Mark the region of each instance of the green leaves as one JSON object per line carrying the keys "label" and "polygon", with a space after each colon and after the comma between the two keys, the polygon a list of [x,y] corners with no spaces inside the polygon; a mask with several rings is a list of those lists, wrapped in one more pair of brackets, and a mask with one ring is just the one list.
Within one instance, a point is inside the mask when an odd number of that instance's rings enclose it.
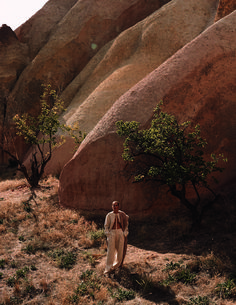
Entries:
{"label": "green leaves", "polygon": [[62,100],[58,96],[55,90],[52,90],[50,85],[43,85],[44,90],[40,100],[41,106],[41,111],[37,117],[33,117],[28,114],[23,114],[22,116],[16,115],[14,119],[17,131],[17,135],[22,136],[26,142],[31,145],[32,149],[31,168],[31,175],[26,168],[18,158],[13,156],[17,161],[20,167],[19,170],[21,170],[32,187],[38,186],[38,183],[44,173],[44,169],[47,163],[51,158],[53,148],[62,143],[63,138],[61,135],[61,140],[59,141],[58,131],[61,129],[62,133],[66,133],[73,138],[77,147],[85,137],[79,129],[78,125],[71,127],[61,123],[59,119],[60,114],[65,111]]}
{"label": "green leaves", "polygon": [[[24,114],[21,116],[17,115],[13,118],[16,125],[17,130],[17,134],[24,137],[25,141],[30,144],[35,145],[49,143],[56,145],[56,139],[55,135],[59,128],[64,127],[60,124],[59,117],[60,113],[64,111],[63,103],[56,94],[54,90],[52,90],[50,85],[47,86],[43,85],[44,89],[43,95],[41,97],[41,111],[37,118],[33,117],[28,114]],[[40,133],[41,137],[37,137]]]}
{"label": "green leaves", "polygon": [[126,122],[120,121],[116,123],[118,136],[125,138],[124,143],[124,149],[122,157],[126,161],[131,161],[136,164],[134,179],[136,182],[152,179],[168,185],[170,187],[172,194],[179,198],[184,204],[190,208],[195,216],[198,214],[195,207],[187,201],[186,194],[186,187],[192,186],[196,194],[197,199],[195,204],[199,204],[200,196],[197,187],[203,186],[209,189],[208,182],[208,178],[211,173],[224,170],[216,164],[221,160],[226,161],[223,155],[216,156],[211,154],[211,158],[205,159],[204,150],[208,142],[201,136],[200,125],[192,126],[190,121],[179,123],[175,116],[169,114],[161,110],[161,101],[154,110],[153,118],[149,128],[145,129],[140,129],[140,123],[134,121],[130,122]]}
{"label": "green leaves", "polygon": [[[195,184],[206,183],[207,176],[214,171],[220,170],[216,165],[218,161],[223,157],[217,157],[212,155],[212,161],[205,161],[203,150],[207,143],[200,135],[200,126],[196,125],[192,130],[189,121],[179,124],[177,120],[174,116],[161,111],[160,104],[158,104],[154,111],[154,116],[149,129],[139,129],[140,124],[137,122],[126,122],[120,121],[116,123],[118,136],[125,136],[123,158],[127,161],[133,161],[141,155],[153,156],[153,164],[151,164],[149,169],[146,173],[142,173],[135,179],[140,180],[140,176],[148,176],[154,178],[158,177],[163,182],[169,185],[178,184],[184,184],[190,181]],[[191,131],[187,132],[188,128]]]}

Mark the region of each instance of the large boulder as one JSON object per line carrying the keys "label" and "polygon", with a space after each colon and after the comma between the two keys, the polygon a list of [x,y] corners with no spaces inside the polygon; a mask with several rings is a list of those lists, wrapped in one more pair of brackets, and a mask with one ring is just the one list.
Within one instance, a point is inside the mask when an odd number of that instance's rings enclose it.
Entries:
{"label": "large boulder", "polygon": [[217,191],[223,190],[230,184],[235,187],[236,170],[235,153],[236,141],[235,136],[236,124],[234,115],[236,110],[235,97],[236,65],[235,56],[236,42],[235,38],[236,30],[236,11],[217,22],[180,50],[118,99],[115,103],[86,138],[72,159],[67,163],[62,172],[60,179],[59,197],[62,205],[90,212],[103,213],[109,210],[111,202],[115,199],[121,201],[129,214],[141,217],[146,214],[160,213],[164,209],[168,208],[173,205],[175,201],[164,189],[153,184],[132,184],[128,178],[125,169],[125,164],[121,157],[122,147],[122,141],[117,137],[115,123],[119,120],[138,120],[144,127],[151,119],[153,110],[159,100],[164,99],[164,110],[177,116],[180,122],[190,120],[194,123],[200,123],[201,129],[208,142],[207,152],[224,153],[229,160],[225,170],[221,177],[220,184]]}
{"label": "large boulder", "polygon": [[[202,0],[198,1],[192,0],[187,1],[181,0],[176,0],[170,2],[139,23],[123,32],[115,39],[107,44],[99,51],[82,71],[67,87],[61,96],[67,106],[67,112],[63,116],[63,120],[68,126],[78,122],[81,130],[87,133],[91,131],[110,108],[117,99],[148,74],[159,66],[176,52],[193,39],[214,22],[218,1],[213,0],[209,1]],[[46,172],[54,173],[58,171],[59,161],[62,156],[67,156],[67,161],[71,156],[71,152],[67,148],[67,143],[59,151],[55,151],[54,156],[46,168]]]}

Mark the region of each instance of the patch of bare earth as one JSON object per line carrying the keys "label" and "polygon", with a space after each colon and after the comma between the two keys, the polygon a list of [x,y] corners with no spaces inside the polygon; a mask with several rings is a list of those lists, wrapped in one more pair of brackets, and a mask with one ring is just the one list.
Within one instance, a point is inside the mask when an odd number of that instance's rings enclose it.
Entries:
{"label": "patch of bare earth", "polygon": [[201,228],[194,231],[190,230],[189,220],[183,211],[178,211],[173,215],[169,214],[161,218],[136,222],[131,217],[128,249],[123,268],[107,277],[103,275],[106,257],[106,242],[102,226],[104,219],[98,219],[93,221],[86,219],[77,211],[66,209],[59,206],[57,194],[58,188],[58,180],[54,178],[48,178],[42,182],[39,188],[32,193],[24,179],[18,180],[9,180],[0,182],[0,304],[116,304],[120,303],[131,304],[179,304],[200,305],[215,304],[219,305],[236,304],[236,289],[234,285],[236,277],[236,239],[235,208],[227,201],[221,202],[205,217]]}

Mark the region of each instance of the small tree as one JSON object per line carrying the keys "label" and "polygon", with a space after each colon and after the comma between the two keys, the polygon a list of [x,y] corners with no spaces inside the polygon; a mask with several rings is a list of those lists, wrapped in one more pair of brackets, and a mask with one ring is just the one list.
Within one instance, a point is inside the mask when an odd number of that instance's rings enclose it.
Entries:
{"label": "small tree", "polygon": [[[43,176],[46,164],[50,161],[53,149],[58,144],[56,134],[59,129],[67,133],[74,138],[76,144],[80,144],[85,136],[78,129],[78,127],[73,128],[59,122],[59,116],[64,110],[63,103],[54,90],[52,90],[50,85],[43,85],[44,90],[40,100],[41,104],[41,112],[37,117],[33,117],[28,114],[19,115],[17,114],[13,119],[17,131],[16,135],[23,137],[26,143],[30,144],[31,148],[31,164],[30,169],[26,168],[22,161],[18,156],[15,148],[15,153],[12,153],[9,149],[3,148],[3,151],[9,155],[18,165],[18,170],[22,172],[32,188],[37,187],[40,180]],[[10,139],[14,139],[9,135],[8,135],[5,142],[9,144]],[[15,144],[13,140],[11,147]],[[79,133],[79,136],[75,135]]]}
{"label": "small tree", "polygon": [[[217,197],[215,193],[210,187],[208,183],[208,178],[211,173],[224,170],[217,166],[219,159],[223,159],[223,155],[216,156],[212,153],[210,162],[205,160],[203,150],[207,144],[206,140],[201,137],[199,124],[195,128],[191,129],[190,121],[179,124],[175,116],[167,114],[161,110],[162,101],[155,109],[150,128],[146,129],[140,129],[140,124],[134,121],[130,122],[119,121],[116,123],[118,136],[125,137],[124,146],[123,159],[130,162],[134,162],[136,166],[133,174],[135,182],[154,180],[169,187],[171,194],[178,198],[183,205],[191,211],[193,224],[200,224],[204,211],[213,204]],[[201,199],[201,193],[200,189],[202,187],[211,192],[213,196],[206,202]],[[188,190],[192,188],[195,195],[193,200],[188,199]],[[187,128],[191,130],[187,133]]]}

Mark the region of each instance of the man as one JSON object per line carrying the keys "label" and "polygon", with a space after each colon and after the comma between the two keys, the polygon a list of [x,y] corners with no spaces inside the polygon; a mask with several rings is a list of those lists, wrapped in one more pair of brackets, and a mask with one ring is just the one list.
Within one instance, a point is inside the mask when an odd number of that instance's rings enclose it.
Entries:
{"label": "man", "polygon": [[106,215],[104,227],[105,227],[105,233],[107,237],[107,241],[108,245],[107,250],[107,256],[106,265],[104,273],[106,275],[112,271],[122,266],[126,252],[127,246],[127,237],[129,232],[128,229],[128,220],[129,216],[124,213],[123,211],[119,210],[119,201],[112,201],[112,208],[114,210]]}

